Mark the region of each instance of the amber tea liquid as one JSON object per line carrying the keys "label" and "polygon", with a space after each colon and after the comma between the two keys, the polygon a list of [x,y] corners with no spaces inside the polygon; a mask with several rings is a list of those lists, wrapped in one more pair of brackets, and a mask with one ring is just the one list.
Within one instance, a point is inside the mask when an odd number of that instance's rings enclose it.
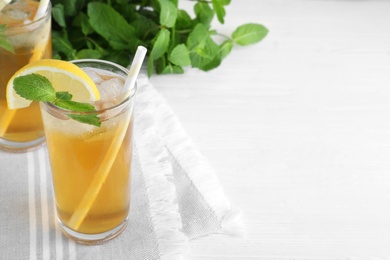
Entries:
{"label": "amber tea liquid", "polygon": [[[54,186],[58,217],[65,226],[67,224],[91,183],[116,134],[116,128],[103,127],[90,133],[78,134],[68,133],[64,131],[47,128],[47,144],[50,154],[50,160],[53,177],[53,186]],[[116,157],[113,165],[104,184],[103,185],[86,218],[76,232],[88,234],[94,234],[103,233],[120,225],[128,217],[130,198],[130,186],[131,146],[131,125],[127,125],[127,129],[120,129],[123,131],[128,131]],[[44,120],[53,120],[48,118]],[[45,113],[45,117],[49,117]]]}

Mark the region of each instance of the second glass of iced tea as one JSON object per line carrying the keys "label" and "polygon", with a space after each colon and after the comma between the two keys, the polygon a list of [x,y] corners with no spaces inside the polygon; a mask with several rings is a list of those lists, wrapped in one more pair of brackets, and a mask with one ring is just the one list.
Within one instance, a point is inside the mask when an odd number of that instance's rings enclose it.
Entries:
{"label": "second glass of iced tea", "polygon": [[0,149],[13,152],[22,152],[36,147],[44,142],[44,134],[39,105],[36,101],[29,107],[21,109],[11,110],[7,109],[6,94],[6,86],[8,81],[15,72],[27,64],[34,61],[45,58],[51,58],[52,53],[51,36],[51,5],[49,5],[44,16],[35,21],[34,18],[39,5],[39,1],[29,0],[19,0],[9,3],[0,13],[0,25],[5,26],[4,35],[6,41],[10,43],[13,48],[12,52],[0,47]]}
{"label": "second glass of iced tea", "polygon": [[130,188],[132,149],[132,131],[135,88],[129,96],[124,97],[121,91],[128,72],[125,68],[110,62],[98,60],[79,60],[72,62],[80,67],[90,76],[97,86],[101,95],[101,99],[93,104],[98,112],[92,112],[100,118],[101,127],[86,124],[70,119],[67,115],[85,115],[89,113],[72,112],[55,106],[50,103],[41,103],[42,114],[51,167],[56,205],[57,217],[64,234],[80,243],[91,244],[96,244],[104,242],[120,234],[126,227],[130,204]]}

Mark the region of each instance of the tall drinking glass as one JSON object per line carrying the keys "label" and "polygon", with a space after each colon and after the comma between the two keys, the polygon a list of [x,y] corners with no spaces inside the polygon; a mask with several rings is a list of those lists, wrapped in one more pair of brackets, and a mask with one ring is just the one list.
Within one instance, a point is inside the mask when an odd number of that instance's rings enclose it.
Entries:
{"label": "tall drinking glass", "polygon": [[33,22],[33,20],[40,2],[29,0],[18,0],[10,3],[0,12],[0,26],[6,26],[3,34],[4,40],[11,44],[13,52],[0,47],[0,149],[13,152],[22,152],[37,147],[44,142],[44,134],[40,111],[38,103],[33,102],[30,107],[21,109],[11,110],[7,109],[6,94],[6,86],[8,81],[15,72],[27,64],[36,60],[47,58],[51,58],[52,53],[51,36],[51,4],[43,17]]}
{"label": "tall drinking glass", "polygon": [[130,204],[130,181],[131,175],[133,111],[135,95],[135,88],[128,98],[122,96],[121,91],[128,72],[125,68],[110,62],[98,60],[78,60],[72,62],[82,68],[93,79],[101,94],[101,100],[95,102],[96,112],[102,123],[100,127],[84,124],[69,118],[68,115],[85,115],[89,113],[72,112],[55,106],[49,103],[41,103],[41,109],[52,174],[57,217],[64,234],[80,243],[91,244],[96,244],[104,242],[120,234],[126,227]]}

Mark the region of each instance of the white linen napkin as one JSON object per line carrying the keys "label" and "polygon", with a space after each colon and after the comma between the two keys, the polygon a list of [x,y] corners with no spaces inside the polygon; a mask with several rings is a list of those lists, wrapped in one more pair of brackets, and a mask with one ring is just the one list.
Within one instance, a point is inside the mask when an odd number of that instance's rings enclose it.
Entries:
{"label": "white linen napkin", "polygon": [[190,240],[213,233],[242,234],[241,212],[233,207],[225,196],[215,174],[205,158],[195,147],[164,99],[148,81],[146,76],[139,75],[135,115],[135,139],[133,159],[131,206],[128,227],[120,236],[105,244],[97,246],[87,246],[77,244],[63,236],[56,224],[51,182],[51,176],[46,146],[25,154],[12,154],[0,152],[0,243],[1,259],[132,259],[141,260],[164,259],[183,259],[188,251]]}

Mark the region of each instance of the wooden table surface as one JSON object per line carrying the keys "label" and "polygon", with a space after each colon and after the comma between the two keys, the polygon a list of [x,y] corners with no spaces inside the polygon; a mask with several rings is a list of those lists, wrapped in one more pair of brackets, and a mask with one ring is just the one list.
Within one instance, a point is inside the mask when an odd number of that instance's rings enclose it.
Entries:
{"label": "wooden table surface", "polygon": [[[229,34],[239,25],[249,22],[261,23],[271,31],[261,43],[246,47],[236,47],[219,68],[208,73],[190,69],[183,75],[153,76],[151,82],[167,100],[197,146],[213,166],[226,194],[234,204],[243,210],[247,233],[245,238],[215,235],[192,241],[189,260],[235,259],[390,259],[390,0],[233,0],[228,7],[225,26],[215,25],[219,32]],[[193,2],[179,1],[183,8],[190,8]]]}

